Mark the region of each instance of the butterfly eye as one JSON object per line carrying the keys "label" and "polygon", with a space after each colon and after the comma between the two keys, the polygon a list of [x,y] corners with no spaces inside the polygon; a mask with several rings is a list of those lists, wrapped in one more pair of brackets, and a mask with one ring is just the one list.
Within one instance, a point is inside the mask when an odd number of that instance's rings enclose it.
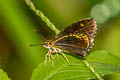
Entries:
{"label": "butterfly eye", "polygon": [[48,44],[45,44],[45,46],[48,46]]}

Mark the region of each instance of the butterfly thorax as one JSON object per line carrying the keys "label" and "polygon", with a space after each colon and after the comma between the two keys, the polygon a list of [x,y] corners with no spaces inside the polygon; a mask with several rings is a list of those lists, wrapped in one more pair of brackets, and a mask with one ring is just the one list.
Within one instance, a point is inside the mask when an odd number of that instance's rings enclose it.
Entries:
{"label": "butterfly thorax", "polygon": [[52,53],[58,53],[62,52],[62,50],[55,47],[54,48],[53,41],[52,40],[48,40],[42,43],[44,44],[42,44],[45,48],[49,48],[47,49]]}

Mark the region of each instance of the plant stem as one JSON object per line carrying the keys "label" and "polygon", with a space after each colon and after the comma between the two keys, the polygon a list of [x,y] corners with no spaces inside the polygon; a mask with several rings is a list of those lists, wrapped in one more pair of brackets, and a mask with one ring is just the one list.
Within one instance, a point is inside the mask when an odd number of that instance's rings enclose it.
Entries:
{"label": "plant stem", "polygon": [[104,80],[99,73],[97,73],[93,67],[85,60],[82,60],[82,61],[86,66],[87,67],[89,68],[92,73],[96,76],[98,80]]}
{"label": "plant stem", "polygon": [[[44,21],[48,26],[49,27],[57,34],[60,32],[54,25],[51,21],[50,23],[50,20],[39,10],[37,10],[31,0],[25,0],[25,1],[30,8]],[[101,80],[105,80],[99,75],[101,74],[97,73],[94,69],[86,60],[82,60],[82,61],[86,66],[87,67],[88,67],[91,71],[97,78],[97,79]]]}
{"label": "plant stem", "polygon": [[36,14],[37,15],[50,27],[57,35],[59,32],[59,31],[51,21],[50,23],[50,20],[39,10],[37,10],[31,0],[25,0],[26,3]]}

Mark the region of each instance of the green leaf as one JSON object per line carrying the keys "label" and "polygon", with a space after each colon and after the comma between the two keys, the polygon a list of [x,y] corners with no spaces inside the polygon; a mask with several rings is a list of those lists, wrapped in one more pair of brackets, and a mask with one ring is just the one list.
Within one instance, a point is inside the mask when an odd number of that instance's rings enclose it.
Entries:
{"label": "green leaf", "polygon": [[[70,55],[66,54],[66,55],[70,61],[71,65],[70,66],[60,54],[57,58],[56,56],[54,62],[54,66],[53,68],[50,62],[48,62],[45,66],[44,62],[38,65],[38,66],[34,71],[32,75],[32,76],[31,80],[84,80],[95,79],[96,77],[94,72],[91,72],[90,68],[89,68],[83,63],[82,59],[75,55]],[[91,55],[88,55],[87,59],[86,59],[92,67],[93,68],[94,68],[96,72],[100,74],[101,76],[110,74],[116,72],[120,72],[120,59],[103,50],[99,51],[96,51],[92,53],[89,54]]]}
{"label": "green leaf", "polygon": [[106,52],[105,50],[100,50],[102,51],[96,51],[92,53],[90,53],[90,54],[87,58],[88,61],[91,62],[95,62],[107,64],[118,65],[120,66],[120,58],[111,54],[111,53]]}
{"label": "green leaf", "polygon": [[5,72],[1,69],[0,70],[0,80],[10,80]]}

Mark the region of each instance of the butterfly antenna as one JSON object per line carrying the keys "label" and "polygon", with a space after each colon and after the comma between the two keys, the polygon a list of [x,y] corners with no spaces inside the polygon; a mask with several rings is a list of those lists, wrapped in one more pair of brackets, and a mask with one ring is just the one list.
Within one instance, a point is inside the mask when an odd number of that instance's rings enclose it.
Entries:
{"label": "butterfly antenna", "polygon": [[32,45],[28,45],[31,46],[38,46],[43,44],[34,44]]}

